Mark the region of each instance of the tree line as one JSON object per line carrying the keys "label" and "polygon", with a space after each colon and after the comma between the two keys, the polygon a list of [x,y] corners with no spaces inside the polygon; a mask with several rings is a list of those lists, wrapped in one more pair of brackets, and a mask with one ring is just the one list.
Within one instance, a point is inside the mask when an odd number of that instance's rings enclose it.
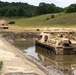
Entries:
{"label": "tree line", "polygon": [[28,17],[32,17],[35,9],[35,6],[27,4],[28,3],[15,2],[10,3],[8,2],[4,2],[0,1],[0,16],[5,16],[10,17],[17,16],[22,17],[20,16]]}
{"label": "tree line", "polygon": [[55,4],[51,3],[53,4],[49,4],[42,2],[38,5],[40,6],[36,6],[30,5],[28,3],[14,2],[10,3],[8,2],[4,2],[0,1],[0,16],[14,17],[17,17],[15,16],[20,17],[30,17],[44,14],[55,13],[66,12],[67,13],[76,12],[76,4],[72,4],[69,6],[65,8],[57,7]]}
{"label": "tree line", "polygon": [[76,4],[73,4],[69,5],[69,6],[65,8],[65,12],[68,13],[76,12]]}
{"label": "tree line", "polygon": [[43,2],[41,2],[37,8],[36,6],[36,9],[35,14],[38,15],[46,14],[53,13],[58,13],[63,11],[63,8],[59,7],[58,8],[55,4],[51,3],[53,4],[47,4]]}

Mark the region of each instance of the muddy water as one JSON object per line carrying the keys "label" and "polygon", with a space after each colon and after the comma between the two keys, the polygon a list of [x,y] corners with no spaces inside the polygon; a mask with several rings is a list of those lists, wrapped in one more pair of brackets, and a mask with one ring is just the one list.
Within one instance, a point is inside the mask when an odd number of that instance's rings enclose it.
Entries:
{"label": "muddy water", "polygon": [[33,47],[30,47],[26,49],[23,50],[26,52],[26,55],[29,55],[34,57],[38,59],[38,53],[35,52],[35,46],[31,46]]}
{"label": "muddy water", "polygon": [[76,75],[76,55],[55,55],[52,53],[48,52],[43,49],[40,48],[36,46],[32,46],[34,47],[30,47],[26,49],[23,50],[27,53],[26,54],[34,57],[38,59],[36,60],[40,60],[42,64],[43,65],[47,68],[49,68],[50,69],[52,74],[55,75],[74,75],[72,74]]}
{"label": "muddy water", "polygon": [[21,33],[16,34],[12,33],[8,33],[10,34],[6,34],[5,38],[14,45],[19,48],[27,55],[35,58],[40,61],[41,65],[45,67],[43,68],[45,68],[53,75],[76,75],[76,55],[55,55],[52,53],[48,52],[44,49],[40,48],[36,46],[35,45],[34,41],[35,43],[35,37],[34,33],[32,37],[31,38],[32,32],[31,34]]}

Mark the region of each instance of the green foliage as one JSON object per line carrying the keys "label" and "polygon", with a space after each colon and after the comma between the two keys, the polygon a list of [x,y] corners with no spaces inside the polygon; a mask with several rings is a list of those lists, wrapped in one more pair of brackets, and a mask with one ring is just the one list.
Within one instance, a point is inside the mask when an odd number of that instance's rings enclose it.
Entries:
{"label": "green foliage", "polygon": [[39,6],[38,11],[40,15],[45,14],[47,13],[46,8],[46,3],[43,3],[43,2],[39,4]]}
{"label": "green foliage", "polygon": [[47,4],[47,13],[55,13],[56,11],[56,6],[53,4]]}
{"label": "green foliage", "polygon": [[1,60],[0,63],[0,71],[2,68],[3,62]]}
{"label": "green foliage", "polygon": [[53,3],[51,4],[46,3],[42,2],[38,5],[40,6],[36,6],[30,5],[28,3],[14,2],[10,3],[8,2],[4,2],[0,1],[0,16],[14,17],[30,17],[40,15],[54,13],[64,12],[69,13],[76,12],[76,4],[72,4],[69,6],[65,8],[58,7],[54,4]]}
{"label": "green foliage", "polygon": [[[9,21],[15,21],[16,23],[12,26],[19,26],[24,28],[24,27],[28,28],[29,26],[29,28],[34,27],[38,28],[41,27],[39,28],[44,27],[76,27],[76,13],[72,13],[68,14],[64,13],[58,13],[54,14],[50,14],[42,15],[36,17],[28,18],[19,18],[15,19],[17,18],[13,19],[9,19]],[[54,15],[56,17],[52,19],[51,19],[51,15]],[[46,19],[49,18],[49,20]]]}
{"label": "green foliage", "polygon": [[36,7],[32,5],[27,4],[27,3],[13,2],[12,3],[4,2],[0,1],[0,16],[14,17],[18,17],[16,16],[21,17],[21,16],[28,17],[32,17],[32,16],[34,12]]}
{"label": "green foliage", "polygon": [[40,15],[51,13],[54,13],[61,12],[63,9],[59,7],[55,7],[57,6],[54,4],[47,4],[43,2],[40,3],[39,6],[35,6],[27,4],[28,3],[14,2],[10,3],[8,2],[4,2],[0,1],[0,16],[14,17],[30,17]]}
{"label": "green foliage", "polygon": [[5,14],[5,16],[9,17],[12,16],[16,16],[17,15],[16,10],[15,8],[12,8],[8,10]]}
{"label": "green foliage", "polygon": [[56,17],[53,15],[51,15],[52,20],[54,18]]}
{"label": "green foliage", "polygon": [[57,7],[56,6],[56,5],[52,3],[53,4],[47,4],[43,2],[42,2],[38,5],[40,6],[36,8],[36,12],[37,10],[36,14],[40,15],[44,14],[55,13],[62,12],[63,10],[63,8]]}
{"label": "green foliage", "polygon": [[25,12],[23,8],[19,8],[17,12],[17,16],[25,16]]}
{"label": "green foliage", "polygon": [[76,4],[72,4],[66,8],[65,11],[67,13],[69,13],[76,12]]}
{"label": "green foliage", "polygon": [[49,20],[51,18],[47,17],[46,20]]}

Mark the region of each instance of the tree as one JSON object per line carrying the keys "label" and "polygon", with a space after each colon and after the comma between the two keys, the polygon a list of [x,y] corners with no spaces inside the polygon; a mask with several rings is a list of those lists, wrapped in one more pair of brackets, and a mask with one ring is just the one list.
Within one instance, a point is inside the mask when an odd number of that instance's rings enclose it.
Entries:
{"label": "tree", "polygon": [[72,4],[66,8],[65,11],[67,13],[76,12],[76,4]]}
{"label": "tree", "polygon": [[[15,16],[22,17],[20,16],[27,17],[32,17],[33,16],[46,14],[51,13],[61,12],[62,10],[61,9],[56,7],[56,5],[52,3],[53,4],[47,4],[43,2],[40,3],[39,6],[35,6],[27,4],[28,3],[14,2],[10,3],[8,2],[4,2],[0,1],[0,16],[9,16],[7,17]],[[76,11],[76,8],[75,9]]]}
{"label": "tree", "polygon": [[55,13],[56,11],[56,6],[53,4],[47,4],[47,13]]}
{"label": "tree", "polygon": [[14,8],[12,8],[8,10],[5,15],[6,16],[10,17],[11,16],[16,16],[17,14],[16,15],[17,10]]}
{"label": "tree", "polygon": [[4,8],[4,7],[0,9],[0,16],[5,16],[5,15],[8,10],[8,8]]}
{"label": "tree", "polygon": [[46,8],[46,3],[42,2],[39,4],[38,11],[40,15],[45,14],[47,13]]}
{"label": "tree", "polygon": [[38,5],[41,6],[45,6],[47,4],[43,2],[42,2]]}
{"label": "tree", "polygon": [[56,13],[63,12],[64,10],[64,9],[60,7],[56,7]]}
{"label": "tree", "polygon": [[17,11],[17,16],[25,16],[25,13],[24,9],[20,7]]}

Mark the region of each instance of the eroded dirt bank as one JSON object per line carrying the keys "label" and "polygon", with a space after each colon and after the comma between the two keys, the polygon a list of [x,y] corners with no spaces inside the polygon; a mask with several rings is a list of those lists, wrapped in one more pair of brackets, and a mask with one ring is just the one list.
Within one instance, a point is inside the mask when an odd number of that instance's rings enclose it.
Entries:
{"label": "eroded dirt bank", "polygon": [[0,37],[0,60],[2,60],[4,65],[3,64],[2,73],[1,75],[6,75],[4,74],[10,75],[7,73],[15,72],[13,73],[17,72],[16,73],[20,72],[25,74],[26,75],[26,73],[30,73],[30,75],[38,75],[36,74],[41,75],[48,75],[46,74],[40,69],[39,68],[38,66],[26,59],[28,57],[24,55],[24,53],[19,50],[12,45],[8,42],[1,36]]}
{"label": "eroded dirt bank", "polygon": [[37,37],[37,35],[40,33],[30,32],[31,33],[27,32],[21,32],[17,33],[11,32],[6,32],[8,33],[3,33],[3,37],[6,37],[4,38],[15,46],[20,48],[23,49],[33,46]]}
{"label": "eroded dirt bank", "polygon": [[[30,32],[31,33],[19,32],[19,33],[12,33],[12,32],[4,33],[5,35],[4,36],[10,42],[17,47],[21,48],[21,51],[22,49],[27,48],[33,46],[34,42],[36,39],[38,33],[32,33]],[[37,67],[41,68],[38,65]],[[55,29],[55,31],[59,29]],[[35,62],[39,62],[35,60]],[[27,44],[27,42],[30,42]],[[27,56],[26,57],[29,60]],[[44,74],[41,74],[41,75],[44,75]],[[51,71],[49,71],[50,73]],[[33,62],[33,63],[36,64]],[[61,29],[62,30],[62,29]],[[64,30],[64,29],[63,29]],[[21,47],[20,47],[21,46]],[[21,57],[21,56],[20,56]],[[31,61],[32,62],[32,61]],[[45,67],[44,67],[45,68]],[[43,70],[43,69],[42,69]],[[50,69],[49,70],[50,70]]]}

